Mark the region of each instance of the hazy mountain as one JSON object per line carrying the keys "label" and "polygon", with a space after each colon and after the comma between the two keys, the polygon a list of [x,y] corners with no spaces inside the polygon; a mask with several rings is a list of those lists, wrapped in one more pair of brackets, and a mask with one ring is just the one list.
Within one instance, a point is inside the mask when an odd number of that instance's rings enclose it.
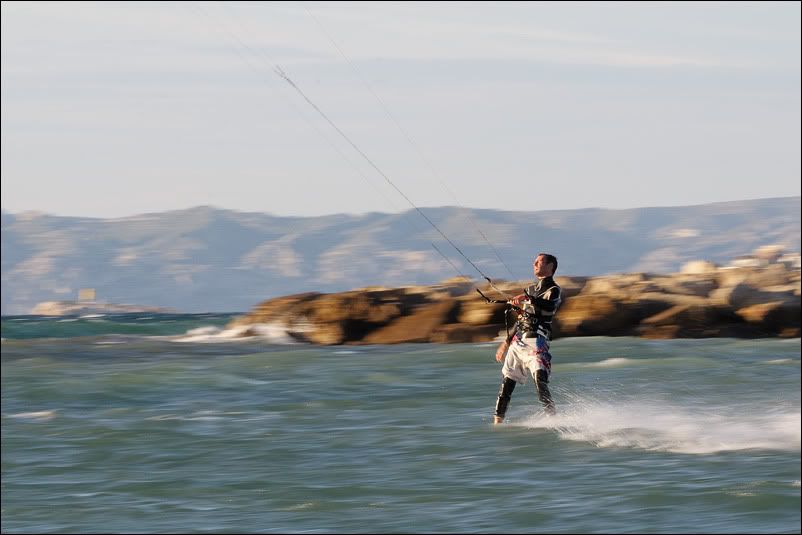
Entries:
{"label": "hazy mountain", "polygon": [[[95,288],[100,301],[169,307],[184,311],[243,311],[269,297],[313,290],[330,292],[371,285],[393,286],[432,283],[461,274],[477,278],[478,272],[415,210],[399,214],[338,215],[303,218],[279,217],[204,207],[116,219],[57,217],[39,213],[2,214],[2,314],[25,314],[41,301],[75,299],[80,288]],[[800,196],[680,207],[615,210],[597,209],[521,212],[446,207],[421,209],[482,272],[495,279],[523,279],[531,277],[531,258],[539,251],[554,252],[560,259],[559,275],[596,275],[613,272],[674,272],[687,260],[702,259],[723,263],[765,244],[779,244],[794,252],[800,251]]]}

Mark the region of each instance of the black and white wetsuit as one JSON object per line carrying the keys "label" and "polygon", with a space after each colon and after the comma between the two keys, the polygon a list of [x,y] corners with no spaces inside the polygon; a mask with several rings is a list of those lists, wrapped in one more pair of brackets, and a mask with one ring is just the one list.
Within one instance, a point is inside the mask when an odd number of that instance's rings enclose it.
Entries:
{"label": "black and white wetsuit", "polygon": [[516,325],[515,334],[522,339],[537,336],[545,337],[547,341],[551,341],[552,325],[552,320],[562,302],[562,291],[551,276],[538,280],[537,284],[529,286],[525,291],[529,298],[522,307],[526,313],[521,314]]}

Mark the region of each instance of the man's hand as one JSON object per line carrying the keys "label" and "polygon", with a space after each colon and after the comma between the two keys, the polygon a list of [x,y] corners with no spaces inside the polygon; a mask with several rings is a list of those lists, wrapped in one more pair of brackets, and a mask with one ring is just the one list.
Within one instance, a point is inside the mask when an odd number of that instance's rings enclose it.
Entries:
{"label": "man's hand", "polygon": [[506,353],[509,347],[509,342],[505,341],[498,346],[495,357],[497,362],[503,362]]}
{"label": "man's hand", "polygon": [[521,294],[512,298],[509,302],[510,303],[515,306],[519,307],[521,306],[521,302],[527,298],[527,294]]}

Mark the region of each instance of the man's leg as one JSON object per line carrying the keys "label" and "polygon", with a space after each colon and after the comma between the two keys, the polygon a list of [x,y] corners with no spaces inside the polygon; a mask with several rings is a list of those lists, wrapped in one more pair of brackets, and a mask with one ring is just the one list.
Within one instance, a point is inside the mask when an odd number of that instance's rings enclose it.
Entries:
{"label": "man's leg", "polygon": [[500,388],[494,414],[494,424],[503,422],[511,397],[513,391],[516,385],[514,380],[507,377],[504,377]]}
{"label": "man's leg", "polygon": [[535,375],[535,382],[539,399],[544,405],[546,414],[550,415],[554,415],[556,411],[548,386],[548,374],[545,370],[539,369]]}

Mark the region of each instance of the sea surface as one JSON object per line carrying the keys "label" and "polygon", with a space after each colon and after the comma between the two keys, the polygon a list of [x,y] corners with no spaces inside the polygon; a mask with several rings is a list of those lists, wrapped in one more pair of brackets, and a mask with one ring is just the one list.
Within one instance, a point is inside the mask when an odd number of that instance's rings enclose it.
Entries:
{"label": "sea surface", "polygon": [[66,318],[24,316],[2,317],[2,533],[677,533],[800,533],[800,339],[653,340],[597,337],[554,340],[552,390],[559,414],[548,418],[539,407],[532,382],[516,388],[506,423],[494,426],[491,417],[500,381],[500,366],[494,359],[495,344],[423,344],[320,347],[294,344],[277,329],[265,328],[262,337],[243,340],[223,328],[232,315],[124,315]]}

